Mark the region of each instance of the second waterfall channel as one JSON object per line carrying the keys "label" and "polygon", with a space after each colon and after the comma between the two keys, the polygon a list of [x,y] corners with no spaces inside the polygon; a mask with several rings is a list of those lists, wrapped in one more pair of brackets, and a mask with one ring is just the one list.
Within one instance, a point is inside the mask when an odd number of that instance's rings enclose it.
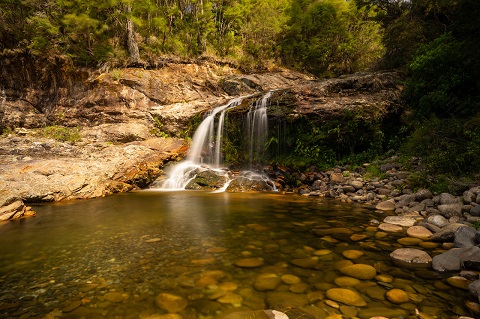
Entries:
{"label": "second waterfall channel", "polygon": [[168,175],[160,189],[169,190],[200,189],[206,188],[218,192],[224,192],[232,183],[237,188],[262,190],[276,190],[274,182],[269,179],[267,175],[252,170],[253,159],[261,156],[268,134],[268,125],[267,110],[272,92],[270,91],[251,105],[246,117],[246,131],[244,135],[247,140],[250,169],[234,173],[225,167],[224,156],[222,148],[225,134],[224,125],[227,112],[239,106],[246,97],[240,97],[233,100],[208,112],[194,134],[192,142],[187,158],[169,169]]}

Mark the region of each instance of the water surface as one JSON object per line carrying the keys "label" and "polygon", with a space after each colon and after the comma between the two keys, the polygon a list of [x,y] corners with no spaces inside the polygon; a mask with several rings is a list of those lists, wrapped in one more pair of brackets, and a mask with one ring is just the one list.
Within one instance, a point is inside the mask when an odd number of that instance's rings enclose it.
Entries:
{"label": "water surface", "polygon": [[[469,298],[467,293],[448,287],[444,278],[424,279],[418,277],[436,277],[433,272],[414,272],[393,267],[388,260],[389,252],[400,245],[395,241],[403,235],[384,234],[369,225],[370,220],[384,217],[363,206],[346,204],[325,199],[275,194],[265,194],[141,191],[85,201],[66,202],[34,206],[38,216],[0,225],[0,318],[18,318],[41,317],[47,314],[61,318],[141,318],[168,313],[155,300],[162,292],[181,297],[188,304],[178,313],[184,318],[221,318],[230,312],[274,308],[279,303],[305,307],[319,318],[335,313],[343,313],[344,317],[366,316],[366,309],[400,309],[412,317],[417,309],[440,318],[449,318],[459,313],[465,313],[463,301]],[[372,265],[392,279],[391,283],[375,279],[362,281],[349,289],[359,292],[369,305],[364,308],[326,302],[325,291],[339,285],[339,264],[348,260],[342,253],[351,249],[361,251],[365,254],[352,262]],[[296,284],[285,280],[273,289],[258,290],[258,276],[265,273],[300,279]],[[385,292],[395,287],[408,291],[411,301],[398,305],[385,300]],[[254,268],[240,268],[234,264],[244,258],[260,258],[264,265]],[[313,266],[299,266],[291,261],[313,258],[318,262]],[[340,233],[319,234],[323,229],[341,228]],[[366,237],[360,240],[352,240],[352,235]]]}

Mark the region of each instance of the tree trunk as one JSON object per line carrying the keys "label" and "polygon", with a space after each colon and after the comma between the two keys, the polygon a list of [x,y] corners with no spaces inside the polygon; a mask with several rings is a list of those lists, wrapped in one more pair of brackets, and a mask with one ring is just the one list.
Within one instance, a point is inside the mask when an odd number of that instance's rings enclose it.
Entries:
{"label": "tree trunk", "polygon": [[[126,25],[127,37],[127,47],[129,55],[129,60],[130,64],[134,65],[138,65],[141,64],[141,61],[137,42],[135,38],[134,25],[132,21],[129,17],[127,17]],[[129,4],[127,7],[127,11],[128,15],[131,13],[131,7]]]}

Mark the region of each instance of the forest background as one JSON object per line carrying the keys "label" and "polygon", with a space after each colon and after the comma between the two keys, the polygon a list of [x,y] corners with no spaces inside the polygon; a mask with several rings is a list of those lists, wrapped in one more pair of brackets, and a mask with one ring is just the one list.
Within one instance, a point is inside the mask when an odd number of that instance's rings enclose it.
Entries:
{"label": "forest background", "polygon": [[166,56],[189,60],[201,57],[210,57],[227,61],[246,71],[259,72],[279,66],[291,68],[323,78],[376,69],[397,69],[406,73],[404,98],[410,108],[393,137],[381,142],[381,148],[366,149],[365,153],[372,159],[387,154],[393,150],[406,158],[419,157],[422,164],[413,181],[417,186],[458,187],[480,182],[480,53],[480,1],[474,0],[186,0],[1,0],[0,5],[0,60],[3,64],[16,55],[26,54],[44,63],[60,61],[71,68],[88,68],[108,70],[121,67],[157,67]]}

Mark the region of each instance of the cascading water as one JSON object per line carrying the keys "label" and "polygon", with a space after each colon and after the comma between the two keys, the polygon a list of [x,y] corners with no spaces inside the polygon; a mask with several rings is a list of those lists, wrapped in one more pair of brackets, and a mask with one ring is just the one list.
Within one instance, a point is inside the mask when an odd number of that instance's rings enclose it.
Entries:
{"label": "cascading water", "polygon": [[271,91],[266,94],[260,99],[255,102],[250,109],[247,115],[247,130],[248,137],[250,166],[252,166],[252,160],[260,158],[263,154],[264,148],[268,133],[268,126],[267,109],[269,100],[273,92]]}
{"label": "cascading water", "polygon": [[[224,129],[225,115],[227,111],[236,107],[243,101],[244,97],[240,97],[233,100],[227,104],[216,108],[209,112],[199,126],[194,134],[191,147],[186,160],[179,163],[172,168],[167,178],[162,185],[162,189],[171,190],[182,190],[200,173],[209,170],[213,171],[217,175],[225,178],[225,184],[215,192],[225,191],[231,181],[229,173],[226,169],[222,169],[223,162],[222,149],[222,140],[224,133]],[[267,113],[266,112],[269,99],[272,93],[270,92],[254,103],[247,115],[247,134],[251,163],[253,155],[257,157],[261,154],[268,131]],[[245,174],[240,174],[244,177],[253,179],[266,181],[269,177],[251,172]],[[276,190],[275,186],[271,186],[272,190]],[[269,185],[275,185],[270,181]],[[215,120],[218,114],[218,121]]]}

